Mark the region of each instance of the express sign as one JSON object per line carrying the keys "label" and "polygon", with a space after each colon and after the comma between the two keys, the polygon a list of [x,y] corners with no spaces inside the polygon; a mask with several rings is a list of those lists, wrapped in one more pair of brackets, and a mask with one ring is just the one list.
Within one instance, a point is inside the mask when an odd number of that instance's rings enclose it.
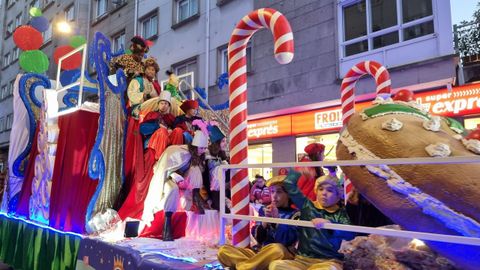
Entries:
{"label": "express sign", "polygon": [[457,116],[480,113],[480,83],[471,85],[456,87],[451,91],[444,89],[415,94],[416,101],[422,104],[431,114],[446,116]]}
{"label": "express sign", "polygon": [[288,136],[292,134],[291,123],[291,116],[287,114],[286,116],[282,116],[263,119],[258,120],[248,121],[247,134],[249,140],[253,140],[265,138],[279,137],[284,136]]}

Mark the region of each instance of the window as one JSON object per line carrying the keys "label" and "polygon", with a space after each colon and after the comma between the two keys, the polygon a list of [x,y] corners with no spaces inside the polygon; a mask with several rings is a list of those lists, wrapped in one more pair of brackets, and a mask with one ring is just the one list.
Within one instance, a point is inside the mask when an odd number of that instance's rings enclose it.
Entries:
{"label": "window", "polygon": [[15,80],[14,80],[10,81],[10,83],[8,89],[8,93],[7,97],[11,96],[13,95]]}
{"label": "window", "polygon": [[6,121],[5,117],[1,117],[0,120],[0,132],[3,132],[5,129],[5,119]]}
{"label": "window", "polygon": [[74,21],[75,19],[75,7],[73,4],[69,6],[65,11],[65,20],[68,21]]}
{"label": "window", "polygon": [[342,6],[343,33],[343,39],[341,42],[341,51],[344,57],[346,57],[409,40],[434,33],[433,21],[432,0],[361,0],[359,1],[350,1]]}
{"label": "window", "polygon": [[[181,62],[177,64],[172,65],[173,72],[178,76],[180,80],[184,80],[193,87],[195,87],[197,83],[196,82],[198,76],[197,73],[197,62],[196,57],[189,59]],[[179,86],[179,90],[180,90],[184,93],[187,98],[191,98],[192,93],[191,92],[187,85],[183,84]],[[186,74],[188,74],[186,73],[191,73],[187,76],[181,76]]]}
{"label": "window", "polygon": [[9,36],[13,33],[13,21],[10,21],[7,26],[6,36],[8,37]]}
{"label": "window", "polygon": [[234,0],[217,0],[216,3],[217,1],[216,5],[219,6],[219,7],[224,5]]}
{"label": "window", "polygon": [[97,18],[101,16],[106,13],[107,9],[107,0],[97,0],[96,11],[96,16]]}
{"label": "window", "polygon": [[[220,68],[219,67],[219,72],[218,76],[219,76],[224,73],[228,72],[228,45],[225,45],[219,48],[219,58],[220,60],[218,64]],[[250,41],[247,45],[246,52],[247,64],[246,62],[247,68],[247,72],[251,72],[252,70],[252,48],[251,43]]]}
{"label": "window", "polygon": [[125,0],[117,0],[115,1],[116,0],[112,1],[112,3],[114,6],[114,8],[117,8],[127,3],[127,1]]}
{"label": "window", "polygon": [[199,13],[198,6],[198,0],[177,0],[176,3],[176,23],[178,23],[187,19]]}
{"label": "window", "polygon": [[10,64],[11,58],[10,53],[8,53],[4,55],[3,66],[4,68],[8,66]]}
{"label": "window", "polygon": [[21,25],[22,25],[22,13],[21,13],[17,15],[15,21],[14,29],[15,27],[15,29]]}
{"label": "window", "polygon": [[153,14],[149,15],[141,21],[142,29],[142,36],[147,39],[155,37],[158,35],[158,15],[156,12]]}
{"label": "window", "polygon": [[112,37],[113,51],[115,52],[119,51],[122,47],[125,49],[125,30],[124,30]]}
{"label": "window", "polygon": [[44,0],[42,1],[43,5],[44,8],[48,6],[48,4],[52,3],[54,1],[52,0]]}
{"label": "window", "polygon": [[[272,143],[263,144],[248,145],[248,163],[251,164],[272,163],[272,158],[273,154]],[[265,179],[269,179],[273,176],[272,173],[272,168],[252,168],[248,169],[249,179],[252,180],[254,179],[256,174],[262,175]]]}
{"label": "window", "polygon": [[31,7],[35,7],[40,8],[40,4],[39,0],[35,0],[31,2],[30,7],[31,9]]}
{"label": "window", "polygon": [[0,100],[6,99],[5,98],[8,94],[7,85],[3,85],[5,86],[2,86],[0,94]]}
{"label": "window", "polygon": [[52,37],[52,21],[50,21],[49,26],[49,27],[46,31],[42,33],[44,42],[44,44],[50,41]]}
{"label": "window", "polygon": [[199,14],[199,6],[198,1],[200,0],[175,0],[173,3],[173,24],[172,28],[176,29],[176,25],[194,16]]}
{"label": "window", "polygon": [[7,131],[11,129],[13,122],[13,114],[9,114],[8,116],[7,114],[5,128],[4,130]]}
{"label": "window", "polygon": [[16,0],[7,0],[6,3],[7,8],[9,8],[15,4],[16,2]]}
{"label": "window", "polygon": [[15,47],[13,51],[12,62],[16,61],[17,59],[18,61],[19,53],[19,48],[17,47]]}

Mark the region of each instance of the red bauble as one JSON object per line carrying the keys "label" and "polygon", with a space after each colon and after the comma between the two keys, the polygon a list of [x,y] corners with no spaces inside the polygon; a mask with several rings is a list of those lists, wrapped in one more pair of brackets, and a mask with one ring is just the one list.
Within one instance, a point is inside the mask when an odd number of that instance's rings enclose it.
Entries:
{"label": "red bauble", "polygon": [[15,30],[13,34],[13,38],[14,42],[18,48],[25,51],[30,50],[37,50],[42,46],[43,42],[43,37],[41,33],[37,30],[31,26],[27,25],[23,25],[21,26],[20,26]]}
{"label": "red bauble", "polygon": [[398,101],[402,101],[406,102],[413,101],[414,99],[414,93],[411,91],[406,89],[402,89],[398,91],[397,91],[393,98],[393,100]]}
{"label": "red bauble", "polygon": [[471,139],[480,140],[480,128],[478,128],[474,130],[469,133],[466,137],[466,139]]}
{"label": "red bauble", "polygon": [[[82,56],[80,52],[78,52],[62,60],[62,64],[61,69],[66,70],[72,70],[80,67],[82,60]],[[69,45],[65,45],[59,47],[55,49],[54,54],[54,60],[57,65],[58,65],[59,59],[60,58],[65,55],[74,50],[74,49],[76,49]]]}

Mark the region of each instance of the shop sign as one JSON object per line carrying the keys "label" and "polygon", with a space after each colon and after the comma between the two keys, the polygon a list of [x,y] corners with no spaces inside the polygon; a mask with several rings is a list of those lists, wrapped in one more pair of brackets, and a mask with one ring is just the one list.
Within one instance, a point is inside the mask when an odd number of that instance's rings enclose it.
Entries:
{"label": "shop sign", "polygon": [[[284,116],[268,118],[258,120],[248,121],[248,136],[249,140],[294,135],[304,135],[314,133],[330,131],[338,131],[342,126],[342,119],[341,106],[304,112]],[[422,104],[426,110],[433,114],[437,115],[453,117],[480,113],[480,83],[453,88],[453,90],[443,89],[414,94],[417,102]],[[355,110],[360,111],[367,107],[372,105],[371,101],[360,102],[355,104]]]}
{"label": "shop sign", "polygon": [[480,84],[473,84],[459,87],[455,87],[452,91],[448,91],[448,89],[444,89],[415,94],[416,101],[422,104],[426,110],[435,115],[450,116],[450,117],[457,116],[480,113]]}
{"label": "shop sign", "polygon": [[317,112],[314,114],[315,122],[315,130],[320,130],[336,128],[340,128],[342,125],[342,115],[340,107],[339,109],[330,110]]}
{"label": "shop sign", "polygon": [[260,139],[276,137],[288,136],[292,135],[291,115],[285,115],[287,116],[282,116],[263,119],[248,121],[247,134],[249,140],[253,140]]}

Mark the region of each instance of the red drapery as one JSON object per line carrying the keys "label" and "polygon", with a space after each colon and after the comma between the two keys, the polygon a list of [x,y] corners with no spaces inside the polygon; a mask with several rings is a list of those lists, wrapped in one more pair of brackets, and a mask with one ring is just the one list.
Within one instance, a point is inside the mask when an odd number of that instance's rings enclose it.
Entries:
{"label": "red drapery", "polygon": [[37,139],[39,128],[38,124],[37,126],[32,143],[32,145],[28,159],[27,167],[25,168],[24,175],[24,179],[20,193],[19,199],[17,205],[16,211],[15,211],[17,215],[29,218],[29,201],[32,191],[32,182],[34,175],[35,159],[38,154]]}
{"label": "red drapery", "polygon": [[57,147],[56,157],[52,183],[50,206],[50,214],[49,221],[51,226],[60,230],[81,233],[85,233],[85,217],[88,204],[95,191],[98,181],[91,179],[88,175],[88,163],[91,150],[94,144],[98,128],[98,122],[99,114],[82,110],[60,117],[58,123],[60,131]]}

